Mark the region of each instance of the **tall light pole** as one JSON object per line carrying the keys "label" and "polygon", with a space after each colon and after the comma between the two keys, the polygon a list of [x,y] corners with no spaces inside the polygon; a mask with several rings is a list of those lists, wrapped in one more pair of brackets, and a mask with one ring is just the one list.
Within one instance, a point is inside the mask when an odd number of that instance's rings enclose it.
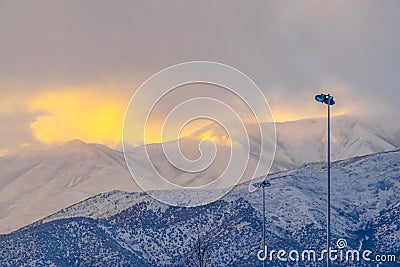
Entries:
{"label": "tall light pole", "polygon": [[260,255],[262,251],[263,253],[263,258],[264,258],[262,267],[265,267],[265,260],[267,257],[266,252],[267,254],[266,245],[266,241],[265,237],[266,231],[266,223],[265,198],[265,188],[271,187],[271,185],[269,181],[265,180],[262,182],[254,184],[254,186],[262,188],[263,196],[263,223],[262,230],[263,246],[262,250],[259,251],[258,256],[260,259]]}
{"label": "tall light pole", "polygon": [[330,251],[331,227],[331,188],[330,165],[330,106],[335,104],[335,102],[333,98],[330,94],[321,94],[315,96],[315,100],[318,102],[327,104],[327,121],[328,119],[327,146],[327,214],[326,223],[327,241],[326,245],[327,255],[327,265],[325,266],[329,267],[330,265]]}

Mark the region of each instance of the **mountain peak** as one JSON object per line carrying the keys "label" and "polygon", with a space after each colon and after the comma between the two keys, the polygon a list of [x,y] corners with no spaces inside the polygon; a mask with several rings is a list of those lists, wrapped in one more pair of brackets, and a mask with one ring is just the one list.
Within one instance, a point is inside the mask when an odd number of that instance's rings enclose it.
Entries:
{"label": "mountain peak", "polygon": [[83,141],[79,139],[73,139],[75,140],[71,140],[65,143],[64,144],[64,145],[73,146],[81,146],[85,145],[83,146],[89,145]]}
{"label": "mountain peak", "polygon": [[86,151],[87,149],[91,149],[93,146],[93,144],[90,144],[83,141],[79,139],[75,139],[65,143],[58,147],[64,150],[81,151]]}

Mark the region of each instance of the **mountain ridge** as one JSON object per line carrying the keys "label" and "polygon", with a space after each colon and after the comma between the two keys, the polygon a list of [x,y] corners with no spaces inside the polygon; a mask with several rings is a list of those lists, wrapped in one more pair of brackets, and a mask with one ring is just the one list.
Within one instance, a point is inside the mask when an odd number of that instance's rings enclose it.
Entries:
{"label": "mountain ridge", "polygon": [[[127,169],[122,152],[97,144],[87,144],[79,140],[73,140],[63,145],[40,151],[24,152],[0,157],[0,233],[10,232],[94,195],[118,189],[125,191],[141,191],[140,187],[136,185]],[[326,121],[322,119],[309,119],[300,121],[284,123],[277,123],[278,139],[278,147],[273,165],[272,173],[293,169],[311,162],[320,162],[325,160],[325,147]],[[400,130],[394,125],[390,125],[385,128],[367,127],[364,122],[358,122],[353,117],[333,117],[332,124],[332,161],[341,157],[350,158],[354,156],[395,149],[393,145],[386,143],[382,144],[382,139],[371,132],[377,132],[387,140],[400,140]],[[172,179],[183,184],[190,185],[191,181],[204,180],[215,178],[215,173],[197,175],[189,179],[160,157],[155,163],[156,167],[170,174]],[[206,128],[202,130],[212,132],[212,128]],[[146,147],[138,147],[134,149],[143,149]],[[300,130],[304,131],[304,135],[300,134]],[[250,158],[254,163],[256,158]],[[156,148],[157,144],[151,146]]]}

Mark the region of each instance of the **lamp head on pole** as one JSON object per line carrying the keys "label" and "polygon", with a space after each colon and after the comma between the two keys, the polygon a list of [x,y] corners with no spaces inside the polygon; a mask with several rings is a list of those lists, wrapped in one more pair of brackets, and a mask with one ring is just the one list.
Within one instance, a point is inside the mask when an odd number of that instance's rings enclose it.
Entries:
{"label": "lamp head on pole", "polygon": [[332,96],[328,94],[321,94],[323,93],[320,94],[315,96],[315,100],[318,102],[327,104],[328,105],[334,105],[335,103],[333,96]]}
{"label": "lamp head on pole", "polygon": [[271,187],[271,183],[267,180],[260,182],[254,184],[255,187],[264,188],[266,188]]}

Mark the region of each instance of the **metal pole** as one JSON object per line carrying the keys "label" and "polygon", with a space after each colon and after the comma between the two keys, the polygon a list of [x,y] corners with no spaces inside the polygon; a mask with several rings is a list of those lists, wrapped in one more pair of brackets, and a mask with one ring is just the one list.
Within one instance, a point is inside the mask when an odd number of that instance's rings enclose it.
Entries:
{"label": "metal pole", "polygon": [[[266,221],[265,208],[265,186],[263,186],[263,246],[264,254],[264,258],[266,258],[266,252],[267,254],[265,247],[266,246],[265,239],[265,226],[266,222],[264,221]],[[263,267],[265,267],[265,259],[263,262]]]}
{"label": "metal pole", "polygon": [[328,134],[327,132],[328,138],[328,145],[327,154],[328,152],[327,159],[328,163],[327,170],[327,267],[331,266],[330,265],[330,256],[329,258],[330,252],[330,245],[331,231],[330,227],[331,219],[331,189],[330,168],[330,109],[331,97],[329,93],[328,96]]}

